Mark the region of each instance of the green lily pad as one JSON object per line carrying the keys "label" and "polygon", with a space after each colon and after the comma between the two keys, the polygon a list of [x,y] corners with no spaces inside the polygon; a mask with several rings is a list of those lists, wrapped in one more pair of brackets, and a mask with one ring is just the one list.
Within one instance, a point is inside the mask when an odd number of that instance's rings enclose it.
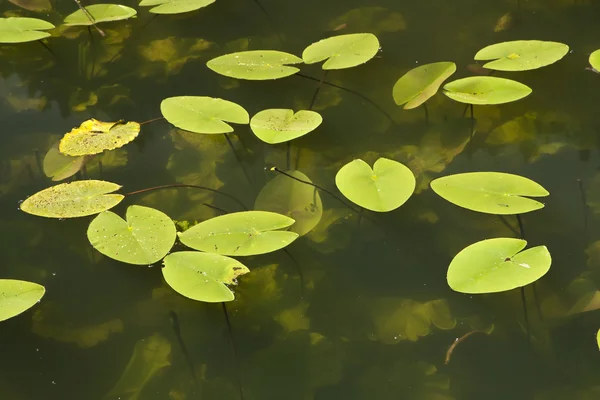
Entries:
{"label": "green lily pad", "polygon": [[294,223],[294,219],[276,213],[263,211],[245,211],[218,216],[202,222],[183,232],[178,233],[180,241],[187,246],[197,250],[232,256],[246,256],[262,254],[272,252],[285,247],[295,240],[299,235],[294,232],[280,230],[290,226]]}
{"label": "green lily pad", "polygon": [[589,62],[592,67],[598,71],[600,71],[600,49],[598,49],[591,53],[589,57]]}
{"label": "green lily pad", "polygon": [[83,10],[79,9],[66,17],[64,21],[64,25],[69,26],[88,26],[104,22],[124,20],[134,17],[138,12],[134,9],[123,5],[115,4],[95,4],[84,7],[93,18],[93,22],[89,19],[87,14]]}
{"label": "green lily pad", "polygon": [[452,175],[439,178],[432,181],[430,185],[434,192],[451,203],[470,210],[491,214],[508,215],[525,213],[543,208],[544,204],[522,196],[537,197],[544,197],[549,195],[548,191],[536,182],[524,177],[511,174],[495,172],[473,172]]}
{"label": "green lily pad", "polygon": [[597,345],[600,350],[600,331],[599,329],[596,335]]}
{"label": "green lily pad", "polygon": [[45,293],[45,288],[36,283],[26,281],[6,279],[0,279],[0,321],[6,320],[22,313],[37,304]]}
{"label": "green lily pad", "polygon": [[25,212],[34,215],[51,218],[71,218],[92,215],[105,211],[115,206],[123,200],[123,195],[110,193],[122,188],[121,186],[110,182],[95,180],[83,180],[60,184],[48,188],[34,194],[21,203],[20,209]]}
{"label": "green lily pad", "polygon": [[42,166],[45,175],[55,181],[60,181],[75,175],[82,167],[85,163],[85,157],[80,156],[76,157],[68,156],[60,153],[58,143],[57,143],[49,149],[44,158]]}
{"label": "green lily pad", "polygon": [[126,221],[111,211],[105,211],[99,214],[90,224],[87,231],[87,236],[93,247],[101,253],[109,257],[122,262],[139,265],[150,265],[164,258],[174,245],[176,238],[176,230],[174,222],[165,214],[158,210],[147,207],[133,205],[128,208],[126,214]]}
{"label": "green lily pad", "polygon": [[92,155],[101,153],[107,150],[113,150],[119,148],[132,141],[137,137],[140,131],[140,124],[136,122],[103,122],[93,119],[82,122],[79,128],[74,128],[68,133],[64,135],[60,142],[59,147],[60,152],[65,155],[73,156]]}
{"label": "green lily pad", "polygon": [[379,158],[374,164],[373,169],[364,161],[360,159],[355,159],[341,168],[336,175],[336,185],[342,194],[352,202],[371,211],[386,212],[396,209],[406,202],[414,192],[416,185],[416,180],[411,170],[399,162],[384,158]]}
{"label": "green lily pad", "polygon": [[142,0],[139,4],[139,6],[157,6],[150,9],[149,12],[156,14],[178,14],[193,11],[205,7],[215,2],[215,0]]}
{"label": "green lily pad", "polygon": [[14,17],[8,18],[0,18],[0,43],[20,43],[34,41],[42,39],[51,36],[49,32],[42,32],[56,27],[52,24],[43,20],[34,18]]}
{"label": "green lily pad", "polygon": [[422,104],[435,94],[443,82],[456,71],[456,64],[452,62],[439,62],[422,65],[409,71],[398,80],[393,87],[393,97],[396,104],[400,105],[404,104],[404,109],[412,109],[417,107]]}
{"label": "green lily pad", "polygon": [[270,144],[274,144],[286,142],[302,136],[314,130],[322,123],[323,119],[319,113],[308,110],[301,110],[295,113],[290,109],[268,109],[259,112],[253,116],[250,122],[250,126],[254,134],[263,141]]}
{"label": "green lily pad", "polygon": [[563,58],[569,52],[569,46],[562,43],[548,41],[530,40],[518,40],[516,41],[503,42],[488,46],[480,50],[475,56],[474,60],[494,60],[483,65],[484,68],[503,71],[522,71],[535,69],[552,64]]}
{"label": "green lily pad", "polygon": [[245,51],[227,54],[212,59],[207,62],[207,67],[217,73],[231,78],[251,80],[266,80],[277,79],[293,75],[299,71],[299,68],[290,66],[288,64],[298,64],[303,62],[303,60],[292,54],[279,51],[269,50],[256,50],[252,51]]}
{"label": "green lily pad", "polygon": [[476,76],[456,80],[444,85],[443,90],[445,95],[454,100],[462,103],[484,105],[508,103],[521,99],[529,95],[532,91],[532,89],[521,83],[513,80],[502,78],[487,76]]}
{"label": "green lily pad", "polygon": [[496,293],[506,291],[525,286],[538,280],[548,272],[551,264],[551,256],[545,246],[539,246],[523,251],[527,244],[525,240],[510,238],[495,238],[481,241],[473,244],[460,251],[451,262],[447,274],[447,280],[450,288],[458,292],[470,294]]}
{"label": "green lily pad", "polygon": [[325,70],[341,69],[353,67],[364,63],[373,58],[379,50],[380,45],[376,36],[370,33],[356,33],[336,36],[324,39],[310,45],[303,51],[302,58],[306,64],[311,64],[326,60],[322,67]]}
{"label": "green lily pad", "polygon": [[245,109],[238,104],[218,98],[191,96],[180,96],[164,99],[161,103],[161,111],[165,119],[175,126],[181,129],[197,133],[212,134],[220,134],[234,131],[233,129],[227,122],[242,124],[249,124],[249,115]]}
{"label": "green lily pad", "polygon": [[199,301],[208,302],[224,302],[234,300],[234,295],[226,285],[235,285],[237,277],[249,272],[248,268],[236,260],[219,254],[188,251],[183,251],[170,254],[164,259],[164,267],[162,271],[165,280],[175,291],[188,298]]}

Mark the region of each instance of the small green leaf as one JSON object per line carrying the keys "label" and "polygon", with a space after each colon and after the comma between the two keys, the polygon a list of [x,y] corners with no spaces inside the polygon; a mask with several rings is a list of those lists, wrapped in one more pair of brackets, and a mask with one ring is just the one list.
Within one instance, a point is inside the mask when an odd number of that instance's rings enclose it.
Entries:
{"label": "small green leaf", "polygon": [[43,170],[45,175],[55,181],[61,181],[76,174],[81,169],[85,162],[85,158],[81,156],[75,157],[65,155],[59,152],[58,143],[57,143],[49,149],[44,158],[43,163]]}
{"label": "small green leaf", "polygon": [[335,176],[336,185],[342,194],[352,202],[371,211],[386,212],[396,209],[406,202],[414,192],[416,185],[415,177],[409,168],[399,162],[380,157],[374,164],[373,169],[364,161],[360,159],[356,159],[342,167]]}
{"label": "small green leaf", "polygon": [[50,33],[41,31],[49,30],[56,27],[52,24],[44,20],[33,18],[11,17],[9,18],[0,18],[0,43],[21,43],[39,40],[51,36]]}
{"label": "small green leaf", "polygon": [[234,256],[246,256],[262,254],[272,252],[285,247],[298,238],[298,233],[280,230],[290,226],[294,223],[294,219],[276,213],[263,211],[245,211],[218,216],[202,222],[183,232],[178,233],[181,242],[187,246],[196,250]]}
{"label": "small green leaf", "polygon": [[600,331],[599,329],[596,335],[597,345],[600,350]]}
{"label": "small green leaf", "polygon": [[551,264],[551,256],[545,246],[539,246],[520,252],[528,245],[525,240],[510,238],[495,238],[481,241],[473,244],[463,249],[455,256],[450,265],[447,274],[447,280],[450,287],[457,292],[472,294],[494,293],[506,291],[525,286],[538,280],[548,272]]}
{"label": "small green leaf", "polygon": [[69,26],[88,26],[104,22],[116,21],[128,19],[135,16],[137,12],[135,9],[126,6],[115,4],[95,4],[84,7],[93,19],[93,23],[87,14],[83,10],[79,9],[65,18],[64,25]]}
{"label": "small green leaf", "polygon": [[237,277],[249,272],[248,268],[236,260],[219,254],[195,252],[191,251],[183,251],[170,254],[164,259],[163,278],[175,291],[188,298],[199,301],[208,302],[222,302],[234,300],[234,295],[226,285],[235,285]]}
{"label": "small green leaf", "polygon": [[375,56],[379,50],[379,42],[376,36],[370,33],[356,33],[336,36],[324,39],[310,45],[303,51],[302,58],[306,64],[312,64],[328,59],[321,67],[325,70],[341,69],[353,67],[367,62]]}
{"label": "small green leaf", "polygon": [[207,6],[215,2],[215,0],[142,0],[139,4],[139,6],[157,6],[150,9],[149,12],[156,14],[178,14],[193,11]]}
{"label": "small green leaf", "polygon": [[88,238],[93,247],[101,253],[109,257],[122,262],[139,265],[150,265],[162,259],[172,248],[176,239],[176,229],[173,221],[165,214],[153,208],[134,205],[128,208],[126,214],[126,221],[111,211],[105,211],[99,214],[90,224],[87,231]]}
{"label": "small green leaf", "polygon": [[242,124],[249,124],[249,115],[245,109],[238,104],[218,98],[191,96],[180,96],[164,99],[161,103],[161,111],[165,119],[175,126],[181,129],[197,133],[212,134],[220,134],[234,131],[233,129],[227,122]]}
{"label": "small green leaf", "polygon": [[101,153],[107,150],[113,150],[119,148],[132,141],[137,137],[140,131],[140,124],[136,122],[126,122],[122,121],[114,122],[103,122],[93,119],[86,120],[77,128],[73,128],[71,131],[64,135],[60,142],[59,147],[60,152],[65,155],[73,156],[92,155]]}
{"label": "small green leaf", "polygon": [[600,49],[598,49],[591,53],[589,57],[589,62],[592,67],[598,71],[600,71]]}
{"label": "small green leaf", "polygon": [[36,283],[18,280],[4,279],[0,279],[0,321],[6,320],[22,313],[37,304],[45,293],[45,288]]}
{"label": "small green leaf", "polygon": [[476,76],[455,80],[445,85],[443,89],[445,95],[454,100],[462,103],[483,105],[509,103],[521,99],[529,95],[533,90],[527,86],[514,80],[488,76]]}
{"label": "small green leaf", "polygon": [[316,112],[308,110],[301,110],[295,113],[290,109],[268,109],[259,112],[253,116],[250,122],[250,126],[254,134],[263,141],[270,144],[274,144],[286,142],[302,136],[314,130],[321,124],[323,120],[320,114]]}
{"label": "small green leaf", "polygon": [[508,215],[525,213],[543,208],[544,204],[522,196],[539,197],[549,196],[549,192],[536,182],[524,177],[511,174],[495,172],[473,172],[471,173],[464,173],[447,176],[436,179],[431,182],[431,187],[439,196],[456,205],[471,210],[491,214]]}
{"label": "small green leaf", "polygon": [[436,62],[438,63],[425,64],[410,70],[397,81],[393,88],[393,97],[396,104],[400,105],[404,104],[404,109],[412,109],[417,107],[425,102],[436,93],[443,82],[456,71],[456,64],[452,62]]}
{"label": "small green leaf", "polygon": [[207,67],[219,74],[237,79],[256,80],[266,80],[277,79],[293,75],[300,70],[295,67],[289,66],[289,64],[298,64],[303,62],[303,60],[292,54],[279,51],[269,50],[256,50],[252,51],[245,51],[227,54],[212,59],[207,62]]}
{"label": "small green leaf", "polygon": [[561,43],[548,41],[530,40],[519,40],[494,44],[481,49],[475,56],[474,60],[494,60],[483,65],[484,68],[503,71],[522,71],[535,69],[552,64],[563,58],[569,52],[569,46]]}

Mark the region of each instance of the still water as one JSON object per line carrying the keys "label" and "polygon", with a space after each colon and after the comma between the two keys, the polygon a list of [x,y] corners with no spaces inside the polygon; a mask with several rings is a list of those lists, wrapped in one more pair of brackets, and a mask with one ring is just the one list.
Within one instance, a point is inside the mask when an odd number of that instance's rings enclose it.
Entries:
{"label": "still water", "polygon": [[[589,54],[600,47],[600,0],[466,0],[378,1],[261,0],[262,10],[253,0],[220,0],[194,13],[154,18],[132,0],[121,3],[138,9],[137,19],[103,24],[107,37],[79,28],[58,31],[48,42],[54,55],[36,43],[0,47],[0,205],[0,276],[42,283],[48,291],[40,303],[22,315],[0,323],[0,398],[14,400],[173,399],[347,400],[600,399],[600,361],[595,335],[600,325],[596,296],[600,282],[599,236],[600,184],[598,148],[600,75],[586,69]],[[290,164],[320,186],[337,193],[334,177],[341,166],[357,157],[371,163],[382,156],[406,163],[417,177],[417,192],[404,206],[388,214],[356,215],[322,191],[323,216],[316,228],[283,251],[242,259],[251,271],[235,286],[236,300],[227,304],[231,333],[220,304],[198,303],[178,295],[163,282],[159,264],[140,268],[103,257],[90,246],[85,233],[91,217],[60,221],[31,216],[18,210],[19,201],[52,184],[40,168],[40,160],[61,136],[87,119],[145,121],[159,117],[161,99],[183,95],[220,97],[243,105],[251,115],[266,108],[308,109],[322,72],[319,65],[302,65],[303,75],[267,82],[239,81],[217,75],[205,66],[212,57],[241,50],[276,49],[299,55],[307,45],[333,34],[368,32],[378,35],[382,48],[376,58],[356,68],[328,72],[326,81],[351,90],[322,85],[313,107],[325,120],[316,131],[293,142]],[[520,174],[541,183],[550,193],[545,208],[522,217],[529,246],[546,244],[554,259],[549,273],[526,290],[527,322],[520,291],[474,297],[453,292],[445,282],[448,263],[464,246],[490,237],[515,237],[516,221],[462,210],[435,195],[427,185],[434,177],[469,171],[498,171]],[[179,131],[163,120],[144,125],[138,140],[88,165],[87,176],[122,184],[125,192],[172,183],[204,185],[234,195],[251,208],[262,187],[276,176],[265,167],[287,168],[286,146],[265,146],[242,124],[231,137],[234,153],[224,136],[205,136]],[[513,104],[475,107],[476,133],[470,141],[470,120],[463,118],[465,107],[439,94],[428,101],[429,122],[420,108],[408,112],[394,105],[391,94],[394,82],[411,68],[429,62],[454,61],[458,68],[452,79],[469,76],[474,53],[488,44],[517,39],[553,40],[569,44],[570,54],[554,65],[533,71],[498,74],[532,86],[533,94]],[[204,220],[222,212],[203,203],[228,211],[240,211],[229,199],[193,189],[168,189],[128,197],[114,211],[122,215],[130,203],[155,207],[178,221]],[[57,25],[77,7],[72,0],[55,0],[53,12],[33,13],[3,0],[0,13],[43,18]]]}

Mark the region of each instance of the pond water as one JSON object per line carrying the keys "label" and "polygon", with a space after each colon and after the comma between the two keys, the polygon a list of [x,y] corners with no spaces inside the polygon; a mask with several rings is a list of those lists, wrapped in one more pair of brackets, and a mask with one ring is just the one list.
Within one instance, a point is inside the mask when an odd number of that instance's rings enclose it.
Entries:
{"label": "pond water", "polygon": [[[600,398],[600,360],[595,336],[600,326],[597,297],[600,278],[598,215],[600,211],[598,74],[586,69],[590,53],[600,47],[600,0],[517,0],[329,1],[220,0],[196,12],[155,18],[135,1],[121,1],[139,11],[136,19],[100,24],[107,37],[83,28],[59,29],[46,41],[52,53],[35,42],[0,46],[0,121],[0,225],[1,277],[34,281],[47,287],[42,301],[27,312],[0,324],[0,391],[2,399],[189,399],[333,400],[594,399]],[[311,43],[332,35],[363,32],[376,34],[382,47],[375,58],[358,67],[328,72],[312,106],[325,120],[317,130],[292,142],[289,161],[285,145],[266,145],[256,138],[247,125],[237,125],[230,137],[182,132],[163,120],[145,123],[137,140],[87,163],[86,177],[123,184],[123,193],[175,183],[207,186],[234,196],[252,208],[261,189],[278,174],[268,168],[296,169],[320,186],[341,196],[335,186],[336,171],[356,157],[371,163],[383,156],[406,164],[417,177],[417,191],[401,208],[386,214],[365,212],[362,218],[321,190],[323,215],[317,227],[282,251],[240,259],[252,271],[239,279],[234,301],[227,304],[229,328],[221,305],[189,301],[164,284],[159,263],[145,267],[124,264],[99,254],[89,243],[85,233],[92,217],[61,220],[36,217],[19,211],[19,202],[54,183],[43,174],[41,159],[62,136],[87,119],[145,121],[161,117],[160,104],[164,98],[183,95],[220,97],[241,104],[251,115],[268,108],[308,109],[322,75],[321,64],[301,65],[302,76],[259,82],[222,77],[206,67],[207,60],[233,51],[275,49],[298,55]],[[471,243],[493,237],[516,237],[517,219],[477,213],[453,205],[433,193],[428,183],[436,177],[469,171],[497,171],[525,175],[550,191],[543,209],[522,216],[528,246],[547,245],[553,259],[551,269],[541,280],[525,288],[527,319],[520,290],[484,295],[454,293],[445,280],[451,258]],[[569,44],[569,54],[555,64],[532,71],[496,74],[529,85],[534,93],[512,104],[474,107],[475,135],[464,106],[439,93],[428,101],[428,122],[422,108],[404,110],[393,103],[392,86],[404,73],[418,65],[438,61],[455,61],[457,70],[450,80],[472,75],[473,54],[488,44],[519,39],[551,40]],[[155,207],[178,221],[199,221],[241,208],[225,197],[198,189],[175,188],[130,195],[113,210],[122,216],[131,203]],[[52,12],[30,12],[4,0],[0,13],[41,18],[57,25],[78,6],[71,0],[54,1]]]}

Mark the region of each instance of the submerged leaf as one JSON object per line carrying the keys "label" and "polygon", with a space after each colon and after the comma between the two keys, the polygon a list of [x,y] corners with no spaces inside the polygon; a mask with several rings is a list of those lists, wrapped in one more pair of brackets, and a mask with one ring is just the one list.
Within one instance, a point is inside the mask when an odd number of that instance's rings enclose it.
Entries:
{"label": "submerged leaf", "polygon": [[[115,4],[93,4],[91,5],[85,6],[87,13],[80,9],[79,9],[65,18],[64,25],[69,26],[88,26],[99,23],[106,22],[124,20],[135,16],[138,12],[134,9],[126,6]],[[88,14],[92,17],[93,21],[90,20]]]}
{"label": "submerged leaf", "polygon": [[439,62],[422,65],[409,71],[396,82],[393,88],[393,97],[396,104],[400,105],[404,104],[404,109],[412,109],[417,107],[425,102],[436,93],[443,82],[456,71],[456,64],[452,62]]}
{"label": "submerged leaf", "polygon": [[8,0],[12,3],[27,10],[37,12],[41,12],[48,11],[52,10],[52,5],[49,0]]}
{"label": "submerged leaf", "polygon": [[445,95],[454,100],[462,103],[483,105],[509,103],[521,99],[529,95],[533,90],[527,86],[514,80],[488,76],[476,76],[459,79],[446,84],[443,89]]}
{"label": "submerged leaf", "polygon": [[256,50],[252,51],[245,51],[227,54],[212,59],[207,62],[207,67],[219,74],[233,78],[251,80],[266,80],[283,78],[297,73],[299,69],[295,67],[289,66],[289,64],[298,64],[303,62],[303,60],[292,54],[279,51],[269,50]]}
{"label": "submerged leaf", "polygon": [[505,71],[522,71],[535,69],[552,64],[563,58],[569,52],[569,46],[556,42],[533,40],[519,40],[494,44],[481,49],[475,56],[474,60],[494,60],[483,65],[484,68]]}
{"label": "submerged leaf", "polygon": [[45,293],[45,288],[36,283],[18,280],[4,279],[0,279],[0,321],[6,320],[24,312],[38,303]]}
{"label": "submerged leaf", "polygon": [[150,9],[149,12],[156,14],[178,14],[193,11],[209,5],[215,2],[215,0],[142,0],[139,4],[139,6],[157,6]]}
{"label": "submerged leaf", "polygon": [[14,17],[8,18],[0,18],[0,43],[21,43],[39,40],[51,36],[49,32],[42,32],[56,27],[52,24],[43,20],[34,18]]}
{"label": "submerged leaf", "polygon": [[383,7],[373,6],[365,7],[355,8],[336,18],[327,25],[331,31],[335,31],[347,26],[356,31],[369,32],[376,34],[387,32],[395,32],[404,30],[408,27],[402,14],[395,12]]}
{"label": "submerged leaf", "polygon": [[253,116],[250,122],[250,126],[254,134],[263,141],[270,144],[274,144],[286,142],[302,136],[314,130],[321,124],[323,120],[320,114],[316,112],[308,110],[301,110],[295,113],[290,109],[267,109],[260,112]]}
{"label": "submerged leaf", "polygon": [[85,157],[81,156],[75,157],[65,155],[59,152],[58,143],[57,143],[49,149],[43,160],[43,170],[45,175],[55,181],[61,181],[74,175],[81,169],[85,162]]}
{"label": "submerged leaf", "polygon": [[121,121],[113,122],[103,122],[91,119],[83,122],[79,128],[74,128],[61,139],[59,147],[60,152],[66,155],[73,156],[77,156],[99,154],[106,150],[111,150],[119,148],[132,141],[138,136],[140,129],[140,124],[136,122],[126,122]]}
{"label": "submerged leaf", "polygon": [[374,57],[379,50],[379,42],[376,36],[370,33],[356,33],[336,36],[324,39],[309,46],[303,51],[302,58],[306,64],[311,64],[326,60],[322,67],[325,70],[340,69],[353,67],[365,63]]}

